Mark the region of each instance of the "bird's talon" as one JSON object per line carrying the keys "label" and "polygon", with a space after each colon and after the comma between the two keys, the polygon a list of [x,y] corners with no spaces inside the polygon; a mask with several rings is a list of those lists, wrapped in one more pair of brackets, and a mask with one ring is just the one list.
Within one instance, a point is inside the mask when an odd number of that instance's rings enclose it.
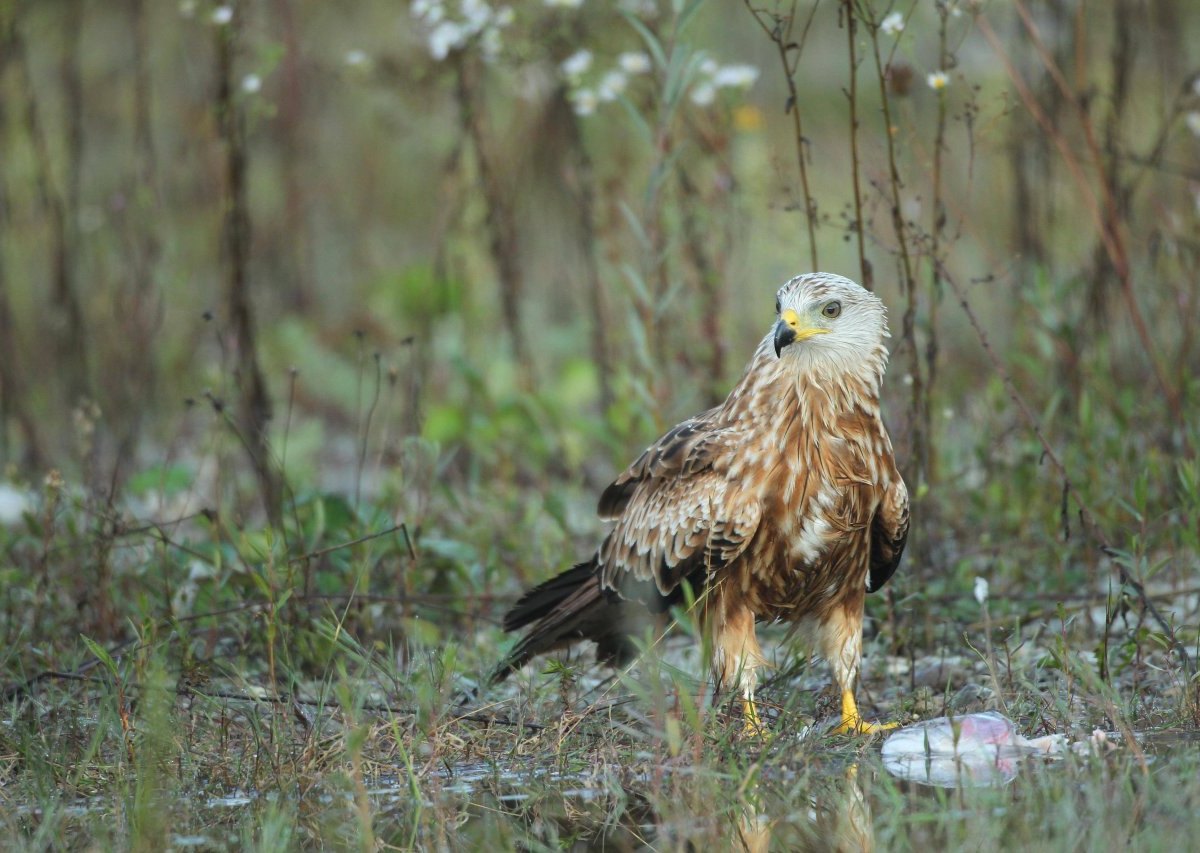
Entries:
{"label": "bird's talon", "polygon": [[844,719],[833,731],[834,734],[873,734],[897,728],[900,724],[896,722],[884,723],[870,723],[857,718]]}
{"label": "bird's talon", "polygon": [[863,720],[859,714],[853,693],[847,690],[842,693],[842,721],[832,732],[836,734],[872,734],[896,728],[900,723],[869,723]]}

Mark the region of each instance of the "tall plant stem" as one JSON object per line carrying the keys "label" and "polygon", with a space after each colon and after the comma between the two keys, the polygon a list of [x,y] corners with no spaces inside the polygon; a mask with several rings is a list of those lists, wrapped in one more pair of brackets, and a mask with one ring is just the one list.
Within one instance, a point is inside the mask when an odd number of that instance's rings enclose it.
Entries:
{"label": "tall plant stem", "polygon": [[[851,173],[855,215],[854,226],[862,286],[869,290],[873,290],[873,273],[870,265],[865,256],[864,239],[864,224],[862,212],[862,196],[860,182],[860,167],[858,145],[858,129],[859,125],[858,112],[857,67],[858,63],[856,46],[857,28],[857,14],[855,8],[855,0],[843,0],[843,12],[845,28],[847,33],[849,66],[849,85],[847,93],[849,110],[849,137],[851,156]],[[888,122],[890,147],[890,118]],[[885,112],[886,110],[886,90],[885,93]]]}
{"label": "tall plant stem", "polygon": [[907,473],[908,479],[919,487],[928,480],[928,436],[922,414],[925,409],[921,354],[917,346],[915,325],[918,306],[918,293],[902,210],[901,190],[902,182],[898,167],[890,101],[887,89],[887,75],[878,40],[878,27],[871,22],[870,31],[872,51],[879,84],[886,142],[892,223],[897,244],[906,303],[902,321],[902,341],[908,355],[911,384],[910,412],[911,454]]}
{"label": "tall plant stem", "polygon": [[818,219],[816,203],[810,189],[806,151],[807,141],[803,131],[802,112],[795,78],[806,37],[816,12],[819,7],[819,2],[813,4],[800,37],[793,40],[796,6],[794,0],[787,16],[756,9],[751,5],[751,0],[744,0],[746,6],[764,32],[776,47],[788,91],[787,112],[791,115],[796,149],[797,161],[804,203],[805,218],[810,251],[811,267],[814,271],[819,270],[818,249],[815,233]]}
{"label": "tall plant stem", "polygon": [[249,283],[250,223],[247,199],[247,154],[243,119],[234,98],[233,63],[241,13],[237,6],[231,22],[216,29],[217,77],[216,102],[218,125],[224,146],[225,197],[224,201],[223,244],[226,263],[225,302],[236,343],[236,371],[239,394],[239,430],[255,471],[265,512],[273,525],[280,527],[282,520],[282,493],[281,482],[271,456],[267,432],[272,409],[265,381],[257,356],[256,326]]}
{"label": "tall plant stem", "polygon": [[486,223],[489,234],[490,253],[499,277],[501,312],[511,343],[513,354],[524,382],[531,383],[529,354],[521,323],[521,308],[523,289],[523,275],[520,263],[516,215],[511,194],[503,185],[499,167],[494,159],[493,140],[483,103],[478,60],[459,52],[456,56],[457,94],[464,131],[471,141],[486,209]]}

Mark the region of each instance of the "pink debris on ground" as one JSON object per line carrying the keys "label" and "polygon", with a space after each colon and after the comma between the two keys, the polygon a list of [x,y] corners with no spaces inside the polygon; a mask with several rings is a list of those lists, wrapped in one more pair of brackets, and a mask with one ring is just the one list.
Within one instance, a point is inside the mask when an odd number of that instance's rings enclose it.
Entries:
{"label": "pink debris on ground", "polygon": [[1057,755],[1066,751],[1066,738],[1062,735],[1051,735],[1034,739],[1024,739],[1011,720],[997,712],[984,712],[956,717],[943,717],[918,723],[896,731],[884,743],[882,753],[885,768],[893,775],[919,783],[947,787],[1003,784],[1016,777],[1019,758],[1030,755]]}

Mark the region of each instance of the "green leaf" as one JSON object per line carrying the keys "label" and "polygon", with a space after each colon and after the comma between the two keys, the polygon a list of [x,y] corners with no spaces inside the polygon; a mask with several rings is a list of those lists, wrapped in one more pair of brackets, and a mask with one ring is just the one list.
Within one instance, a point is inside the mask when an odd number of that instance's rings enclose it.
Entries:
{"label": "green leaf", "polygon": [[464,412],[457,406],[447,404],[438,406],[431,406],[427,412],[422,432],[425,439],[434,442],[445,444],[454,442],[462,438],[467,429],[467,418]]}
{"label": "green leaf", "polygon": [[326,532],[343,532],[352,527],[357,520],[354,510],[348,501],[342,495],[327,493],[320,496],[318,503],[322,506]]}
{"label": "green leaf", "polygon": [[620,210],[627,224],[643,250],[649,251],[652,245],[650,240],[639,217],[626,202],[620,202]]}
{"label": "green leaf", "polygon": [[649,124],[628,98],[623,95],[617,100],[626,112],[632,122],[637,133],[645,145],[649,147],[653,146],[653,132]]}
{"label": "green leaf", "polygon": [[671,55],[664,87],[663,100],[667,108],[667,120],[673,115],[683,95],[695,77],[703,56],[686,45],[680,45]]}
{"label": "green leaf", "polygon": [[421,547],[424,552],[438,556],[458,564],[469,564],[478,561],[478,553],[475,547],[467,543],[443,537],[426,536],[421,538]]}
{"label": "green leaf", "polygon": [[116,663],[109,653],[104,647],[85,635],[81,634],[80,636],[83,642],[93,656],[116,678],[118,674]]}
{"label": "green leaf", "polygon": [[629,12],[621,12],[626,20],[638,33],[646,44],[655,62],[660,68],[665,70],[667,66],[667,60],[661,44],[656,36],[637,18]]}
{"label": "green leaf", "polygon": [[640,272],[630,264],[624,263],[620,265],[622,271],[631,291],[640,303],[644,304],[648,304],[651,300],[650,294],[646,284]]}
{"label": "green leaf", "polygon": [[675,30],[676,36],[682,34],[692,21],[696,14],[704,4],[705,0],[691,0],[678,15],[675,24]]}
{"label": "green leaf", "polygon": [[170,497],[191,487],[193,480],[193,473],[189,468],[177,464],[166,466],[155,466],[132,476],[126,485],[129,492],[135,495],[141,495],[154,491]]}

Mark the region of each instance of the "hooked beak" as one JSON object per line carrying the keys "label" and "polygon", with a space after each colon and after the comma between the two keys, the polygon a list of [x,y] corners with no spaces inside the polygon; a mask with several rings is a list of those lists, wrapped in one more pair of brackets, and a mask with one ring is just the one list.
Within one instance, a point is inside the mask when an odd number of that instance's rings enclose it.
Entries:
{"label": "hooked beak", "polygon": [[786,309],[781,314],[779,319],[774,328],[774,348],[778,357],[784,348],[794,343],[822,334],[826,334],[829,330],[802,322],[798,314],[793,309]]}

